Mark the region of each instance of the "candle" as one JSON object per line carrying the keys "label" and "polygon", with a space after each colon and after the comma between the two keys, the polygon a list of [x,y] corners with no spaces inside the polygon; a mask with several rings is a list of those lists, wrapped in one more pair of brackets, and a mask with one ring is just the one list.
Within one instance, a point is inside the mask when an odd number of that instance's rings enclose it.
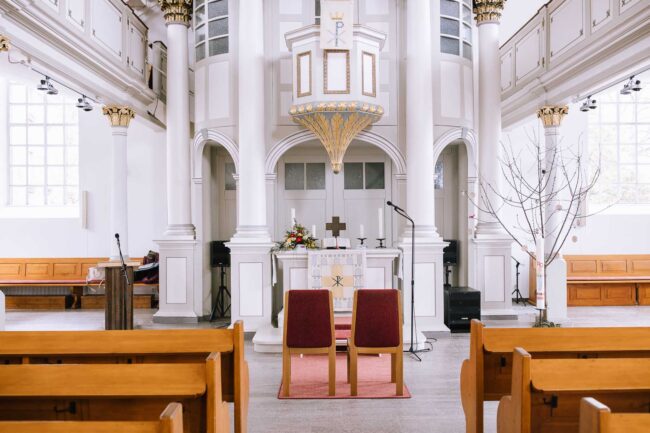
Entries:
{"label": "candle", "polygon": [[384,238],[384,225],[383,216],[384,218],[383,210],[382,208],[378,208],[378,213],[379,233],[379,237],[380,239]]}
{"label": "candle", "polygon": [[363,238],[364,238],[364,226],[362,223],[360,226],[360,236],[358,237]]}
{"label": "candle", "polygon": [[544,260],[544,240],[541,236],[536,239],[536,251],[535,255],[536,261],[536,308],[541,310],[545,308],[545,280],[544,275],[545,271]]}
{"label": "candle", "polygon": [[296,221],[296,212],[295,208],[291,208],[291,224],[292,226],[295,225]]}
{"label": "candle", "polygon": [[312,238],[316,238],[316,226],[314,225],[312,225],[312,231],[311,229],[312,234]]}

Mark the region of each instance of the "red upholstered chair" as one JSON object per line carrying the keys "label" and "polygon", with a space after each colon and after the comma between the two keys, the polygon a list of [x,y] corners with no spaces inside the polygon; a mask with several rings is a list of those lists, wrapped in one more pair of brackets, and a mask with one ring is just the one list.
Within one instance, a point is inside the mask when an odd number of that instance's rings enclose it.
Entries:
{"label": "red upholstered chair", "polygon": [[391,382],[396,383],[396,394],[399,396],[403,395],[403,358],[402,319],[402,301],[400,291],[391,289],[379,290],[360,289],[354,292],[352,328],[352,335],[348,342],[348,380],[351,385],[351,396],[357,396],[357,363],[359,354],[391,354]]}
{"label": "red upholstered chair", "polygon": [[335,380],[336,346],[332,294],[330,290],[313,290],[290,290],[285,294],[284,309],[285,316],[283,346],[283,396],[289,396],[291,377],[291,354],[329,354],[329,396],[335,395]]}

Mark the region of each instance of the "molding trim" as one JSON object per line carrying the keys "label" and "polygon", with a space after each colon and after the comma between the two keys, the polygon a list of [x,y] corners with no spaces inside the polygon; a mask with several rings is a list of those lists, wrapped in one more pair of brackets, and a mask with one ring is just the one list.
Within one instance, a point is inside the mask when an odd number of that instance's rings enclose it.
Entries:
{"label": "molding trim", "polygon": [[465,144],[467,152],[468,166],[468,179],[474,178],[478,178],[478,171],[477,167],[478,161],[478,142],[476,136],[473,131],[466,128],[454,128],[441,135],[434,143],[434,161],[437,161],[444,148],[452,142],[456,140],[462,140]]}
{"label": "molding trim", "polygon": [[[301,130],[291,134],[281,140],[273,146],[267,155],[265,166],[265,171],[267,175],[275,175],[277,163],[283,154],[293,147],[311,140],[318,140],[318,137],[310,131],[306,130]],[[376,146],[383,150],[391,159],[395,165],[396,169],[395,175],[406,175],[406,161],[401,151],[397,146],[387,139],[372,131],[364,130],[359,133],[354,139],[365,142]]]}
{"label": "molding trim", "polygon": [[193,142],[193,158],[192,177],[197,178],[202,178],[202,158],[205,147],[209,142],[213,142],[225,148],[233,160],[235,167],[235,175],[239,174],[239,158],[238,145],[228,136],[214,128],[205,128],[196,132]]}
{"label": "molding trim", "polygon": [[103,114],[107,116],[112,127],[128,127],[130,123],[131,119],[135,118],[135,112],[131,107],[118,105],[112,104],[114,105],[107,105],[102,108]]}

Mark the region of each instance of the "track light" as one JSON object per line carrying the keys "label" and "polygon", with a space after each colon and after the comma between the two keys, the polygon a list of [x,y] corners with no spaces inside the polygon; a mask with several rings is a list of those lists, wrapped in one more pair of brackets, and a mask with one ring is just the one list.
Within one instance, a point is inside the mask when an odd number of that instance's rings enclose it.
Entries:
{"label": "track light", "polygon": [[596,99],[592,99],[591,94],[583,103],[580,108],[580,111],[585,112],[596,109],[597,107],[597,103]]}
{"label": "track light", "polygon": [[37,87],[38,90],[45,91],[50,95],[57,95],[58,91],[54,86],[48,76],[45,76],[45,79],[40,81],[39,85]]}
{"label": "track light", "polygon": [[48,82],[49,84],[49,79],[47,76],[46,79],[44,79],[40,80],[40,84],[37,86],[37,90],[44,91],[48,90],[49,89]]}
{"label": "track light", "polygon": [[639,91],[642,89],[640,80],[634,80],[635,76],[631,76],[628,82],[624,84],[623,89],[621,89],[620,94],[623,95],[628,95],[632,93],[632,91]]}
{"label": "track light", "polygon": [[78,98],[78,102],[74,105],[78,108],[82,109],[87,112],[92,111],[93,107],[88,100],[85,95],[82,95],[82,97]]}

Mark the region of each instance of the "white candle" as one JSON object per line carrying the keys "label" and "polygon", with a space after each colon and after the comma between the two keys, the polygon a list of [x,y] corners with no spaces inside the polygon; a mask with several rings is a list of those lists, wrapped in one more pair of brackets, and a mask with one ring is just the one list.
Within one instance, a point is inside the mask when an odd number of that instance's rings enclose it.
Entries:
{"label": "white candle", "polygon": [[291,208],[291,222],[292,226],[295,225],[296,221],[296,212],[295,208]]}
{"label": "white candle", "polygon": [[384,238],[384,225],[383,216],[384,218],[383,210],[382,208],[378,208],[378,212],[379,236],[377,236],[381,239]]}
{"label": "white candle", "polygon": [[312,225],[312,231],[311,229],[312,237],[312,238],[316,238],[317,237],[316,234],[316,226],[314,225]]}
{"label": "white candle", "polygon": [[360,226],[360,236],[358,237],[363,238],[364,238],[364,226],[362,223]]}
{"label": "white candle", "polygon": [[536,251],[535,255],[536,261],[536,308],[541,310],[545,308],[545,280],[544,276],[545,270],[544,259],[544,239],[540,236],[536,241]]}

